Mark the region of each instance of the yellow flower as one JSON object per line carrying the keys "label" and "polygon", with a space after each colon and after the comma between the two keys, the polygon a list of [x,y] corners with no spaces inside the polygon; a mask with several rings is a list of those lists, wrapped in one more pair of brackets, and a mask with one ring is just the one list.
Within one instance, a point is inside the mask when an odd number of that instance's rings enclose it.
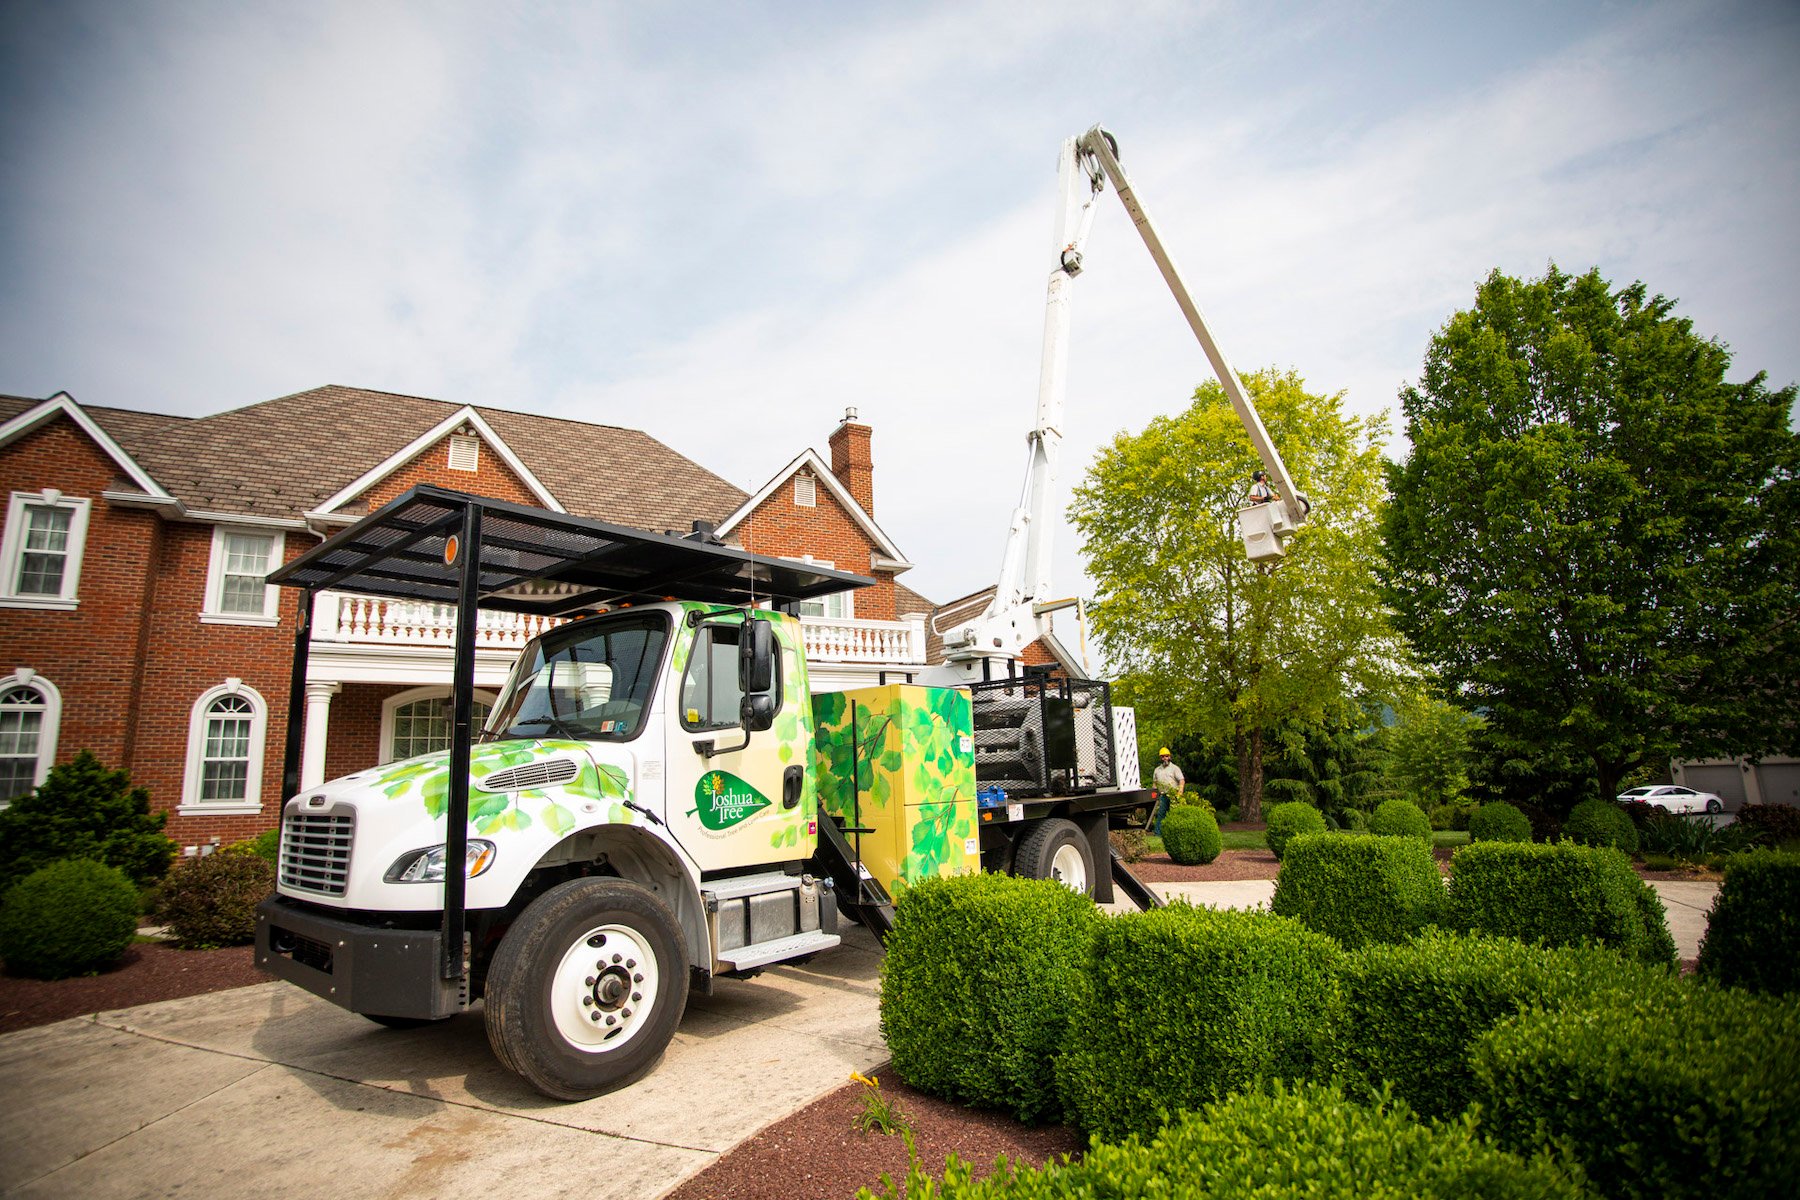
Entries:
{"label": "yellow flower", "polygon": [[859,1072],[853,1071],[850,1075],[851,1080],[870,1087],[879,1087],[878,1079],[866,1077]]}

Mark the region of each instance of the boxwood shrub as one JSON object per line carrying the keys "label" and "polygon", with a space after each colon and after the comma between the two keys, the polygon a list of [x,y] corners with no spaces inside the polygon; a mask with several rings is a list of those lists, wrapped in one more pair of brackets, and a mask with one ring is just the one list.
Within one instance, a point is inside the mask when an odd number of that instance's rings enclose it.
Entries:
{"label": "boxwood shrub", "polygon": [[275,867],[254,852],[233,847],[207,856],[190,859],[169,873],[158,892],[156,919],[167,927],[172,941],[182,949],[206,949],[251,943],[255,936],[256,906],[275,889]]}
{"label": "boxwood shrub", "polygon": [[136,936],[140,902],[138,889],[122,870],[91,860],[73,859],[52,863],[30,874],[7,890],[0,908],[0,955],[9,974],[45,979],[59,979],[79,974],[90,974],[115,964]]}
{"label": "boxwood shrub", "polygon": [[1132,1197],[1206,1197],[1210,1200],[1263,1200],[1270,1197],[1417,1197],[1426,1200],[1573,1200],[1590,1194],[1545,1154],[1521,1157],[1489,1145],[1468,1122],[1444,1123],[1420,1121],[1401,1102],[1385,1099],[1371,1105],[1356,1104],[1328,1085],[1305,1083],[1289,1087],[1278,1083],[1227,1097],[1201,1111],[1183,1114],[1153,1137],[1093,1146],[1079,1162],[1016,1170],[1003,1164],[992,1176],[977,1182],[970,1167],[952,1155],[941,1182],[929,1178],[917,1164],[903,1184],[884,1178],[881,1190],[859,1193],[874,1200],[1089,1200]]}
{"label": "boxwood shrub", "polygon": [[1477,1042],[1471,1058],[1475,1100],[1482,1106],[1482,1128],[1502,1145],[1521,1153],[1549,1147],[1578,1161],[1600,1193],[1616,1198],[1703,1197],[1713,1200],[1791,1195],[1800,1170],[1800,1006],[1790,1000],[1667,978],[1654,985],[1615,989],[1505,1021]]}
{"label": "boxwood shrub", "polygon": [[1529,842],[1533,840],[1531,823],[1528,817],[1516,807],[1503,801],[1495,801],[1482,806],[1469,821],[1470,842],[1491,841],[1514,842]]}
{"label": "boxwood shrub", "polygon": [[1785,995],[1800,991],[1800,854],[1759,852],[1736,856],[1728,862],[1699,952],[1698,973],[1722,984]]}
{"label": "boxwood shrub", "polygon": [[1579,803],[1570,812],[1563,825],[1563,836],[1584,845],[1613,847],[1634,855],[1638,848],[1637,830],[1630,817],[1614,802],[1594,798]]}
{"label": "boxwood shrub", "polygon": [[1458,850],[1453,858],[1446,925],[1457,930],[1516,938],[1529,943],[1562,946],[1594,941],[1651,964],[1674,965],[1674,950],[1659,901],[1650,887],[1638,879],[1621,851],[1566,842],[1552,844],[1478,842]]}
{"label": "boxwood shrub", "polygon": [[1272,913],[1291,917],[1353,949],[1369,942],[1398,942],[1441,919],[1446,900],[1444,884],[1428,847],[1415,839],[1352,834],[1311,834],[1296,836],[1288,845],[1271,904]]}
{"label": "boxwood shrub", "polygon": [[1392,799],[1379,804],[1370,816],[1369,832],[1382,836],[1411,837],[1419,839],[1429,846],[1432,841],[1432,829],[1430,820],[1418,805],[1408,800]]}
{"label": "boxwood shrub", "polygon": [[1464,1112],[1472,1096],[1473,1082],[1468,1059],[1475,1041],[1501,1020],[1515,1013],[1630,980],[1663,978],[1651,968],[1623,963],[1615,953],[1601,948],[1545,949],[1511,939],[1458,935],[1432,929],[1409,943],[1368,946],[1350,957],[1343,972],[1341,1004],[1334,1012],[1331,1041],[1335,1067],[1347,1093],[1361,1099],[1378,1094],[1384,1086],[1425,1116],[1448,1118]]}
{"label": "boxwood shrub", "polygon": [[1325,833],[1326,827],[1322,814],[1311,805],[1302,801],[1291,801],[1272,806],[1265,815],[1267,845],[1277,860],[1281,860],[1286,846],[1294,836],[1304,833]]}
{"label": "boxwood shrub", "polygon": [[1070,1019],[1099,913],[1093,902],[1053,881],[1021,879],[996,873],[924,880],[908,888],[896,903],[896,920],[881,967],[880,1026],[896,1072],[912,1087],[964,1104],[1007,1109],[1028,1122],[1057,1115],[1053,1061]]}
{"label": "boxwood shrub", "polygon": [[1175,863],[1189,865],[1210,863],[1217,859],[1222,849],[1222,840],[1216,819],[1210,807],[1184,806],[1173,807],[1162,822],[1161,833],[1165,850]]}
{"label": "boxwood shrub", "polygon": [[1194,908],[1179,903],[1151,912],[1118,916],[1099,924],[1082,988],[1056,1073],[1066,1119],[1093,1136],[1110,1139],[1156,1131],[1170,1115],[1241,1089],[1255,1079],[1305,1078],[1314,1068],[1316,1043],[1334,999],[1344,952],[1334,941],[1288,919],[1259,912]]}

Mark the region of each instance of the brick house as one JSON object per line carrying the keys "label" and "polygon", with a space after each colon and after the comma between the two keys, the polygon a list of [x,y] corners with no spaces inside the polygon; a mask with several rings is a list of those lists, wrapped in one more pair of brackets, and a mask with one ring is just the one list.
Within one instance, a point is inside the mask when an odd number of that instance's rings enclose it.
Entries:
{"label": "brick house", "polygon": [[[911,565],[874,520],[871,430],[848,415],[830,437],[830,464],[808,449],[750,495],[640,431],[331,385],[206,417],[190,418],[79,404],[64,392],[43,400],[0,396],[0,492],[8,502],[0,538],[0,802],[25,791],[83,748],[128,771],[169,817],[167,832],[186,847],[239,840],[276,824],[299,594],[263,584],[264,574],[420,482],[660,532],[709,523],[750,551],[829,563],[877,579],[855,596],[830,597],[802,615],[817,689],[908,677],[924,666],[928,604],[895,578]],[[444,607],[325,592],[316,600],[307,669],[303,784],[445,745],[453,615]],[[476,683],[491,698],[519,646],[540,627],[514,614],[481,614]]]}

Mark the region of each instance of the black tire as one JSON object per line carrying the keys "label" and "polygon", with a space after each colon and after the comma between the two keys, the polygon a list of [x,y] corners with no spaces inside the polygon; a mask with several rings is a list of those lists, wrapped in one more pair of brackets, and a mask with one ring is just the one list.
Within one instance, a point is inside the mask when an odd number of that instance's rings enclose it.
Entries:
{"label": "black tire", "polygon": [[1092,895],[1095,871],[1091,847],[1079,827],[1066,819],[1050,818],[1041,821],[1023,835],[1017,844],[1012,873],[1023,878],[1054,879],[1085,895]]}
{"label": "black tire", "polygon": [[1707,800],[1706,807],[1706,811],[1710,814],[1717,814],[1723,811],[1722,801],[1716,799]]}
{"label": "black tire", "polygon": [[364,1013],[365,1018],[386,1028],[400,1030],[417,1028],[435,1023],[442,1018],[403,1017],[380,1014]]}
{"label": "black tire", "polygon": [[656,1065],[679,1024],[687,999],[688,959],[684,934],[668,906],[647,889],[627,881],[589,878],[563,882],[537,898],[511,926],[494,955],[486,981],[486,1030],[497,1057],[545,1096],[561,1100],[584,1100],[634,1081]]}

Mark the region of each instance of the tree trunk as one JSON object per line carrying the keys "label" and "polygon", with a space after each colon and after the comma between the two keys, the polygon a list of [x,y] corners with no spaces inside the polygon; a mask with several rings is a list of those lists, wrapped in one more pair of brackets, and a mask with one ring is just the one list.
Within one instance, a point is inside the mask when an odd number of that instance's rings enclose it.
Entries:
{"label": "tree trunk", "polygon": [[1239,820],[1246,822],[1262,821],[1263,762],[1263,731],[1258,727],[1241,733],[1238,738]]}

